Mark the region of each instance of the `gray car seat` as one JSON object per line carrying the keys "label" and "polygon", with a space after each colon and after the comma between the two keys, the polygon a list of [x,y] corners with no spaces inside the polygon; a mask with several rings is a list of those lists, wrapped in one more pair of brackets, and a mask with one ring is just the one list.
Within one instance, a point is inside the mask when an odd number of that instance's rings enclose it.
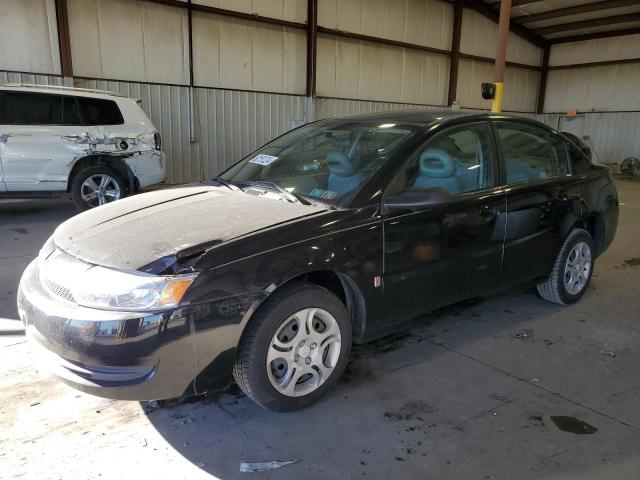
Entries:
{"label": "gray car seat", "polygon": [[461,189],[458,177],[456,175],[456,165],[454,160],[451,155],[442,149],[436,148],[431,148],[421,154],[419,162],[419,174],[414,184],[415,187],[422,188],[441,188],[452,194],[460,193]]}
{"label": "gray car seat", "polygon": [[330,172],[328,180],[328,190],[335,192],[340,195],[345,194],[353,190],[361,184],[364,179],[364,175],[358,171],[354,161],[343,153],[337,151],[333,151],[328,153],[326,158],[327,166]]}

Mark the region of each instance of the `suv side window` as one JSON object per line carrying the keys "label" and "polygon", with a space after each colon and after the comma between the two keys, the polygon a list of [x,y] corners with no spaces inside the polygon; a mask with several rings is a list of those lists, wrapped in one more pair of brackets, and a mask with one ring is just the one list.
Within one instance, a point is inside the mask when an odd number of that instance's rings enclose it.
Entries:
{"label": "suv side window", "polygon": [[438,194],[444,201],[451,196],[479,190],[493,185],[493,169],[491,139],[491,133],[488,124],[473,124],[444,132],[429,140],[414,153],[391,181],[385,194],[387,198],[392,197],[401,192],[410,190],[414,192],[423,191]]}
{"label": "suv side window", "polygon": [[497,123],[496,125],[502,148],[506,170],[507,184],[513,184],[527,182],[567,174],[567,159],[563,141],[551,132],[538,126],[524,123]]}
{"label": "suv side window", "polygon": [[77,99],[84,124],[89,126],[102,125],[119,125],[124,123],[123,117],[115,101],[85,97],[77,97]]}
{"label": "suv side window", "polygon": [[0,92],[0,124],[7,125],[40,125],[79,126],[81,123],[75,99],[73,96],[13,91]]}

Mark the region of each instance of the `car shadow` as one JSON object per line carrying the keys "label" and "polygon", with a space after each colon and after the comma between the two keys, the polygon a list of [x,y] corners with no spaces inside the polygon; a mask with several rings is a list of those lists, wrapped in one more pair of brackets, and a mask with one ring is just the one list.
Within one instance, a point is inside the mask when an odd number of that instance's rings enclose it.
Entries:
{"label": "car shadow", "polygon": [[[469,361],[452,353],[469,343],[486,342],[489,349],[493,340],[512,342],[515,347],[526,338],[528,329],[522,329],[522,322],[537,322],[563,308],[540,300],[533,291],[519,289],[485,300],[474,300],[443,309],[418,322],[409,330],[362,345],[355,345],[346,371],[339,383],[319,402],[301,411],[283,414],[268,411],[253,403],[234,386],[226,391],[171,407],[158,407],[146,402],[141,403],[150,422],[174,449],[194,464],[215,477],[224,479],[241,477],[240,462],[297,461],[279,470],[266,473],[268,477],[281,475],[291,478],[363,478],[373,475],[377,478],[421,478],[420,457],[456,456],[453,452],[437,452],[430,439],[456,437],[464,433],[463,420],[509,401],[510,394],[500,380],[491,379],[481,366],[467,367],[457,363]],[[478,378],[457,378],[474,372],[478,368]],[[495,384],[494,391],[486,392],[486,384],[490,381]],[[446,444],[455,450],[457,443],[450,438]],[[495,441],[490,438],[485,440],[489,449]]]}

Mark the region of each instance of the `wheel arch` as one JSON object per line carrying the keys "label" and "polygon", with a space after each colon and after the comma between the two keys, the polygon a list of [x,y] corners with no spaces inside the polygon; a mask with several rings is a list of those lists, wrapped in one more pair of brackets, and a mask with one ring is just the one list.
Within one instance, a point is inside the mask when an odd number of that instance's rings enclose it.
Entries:
{"label": "wheel arch", "polygon": [[264,298],[252,313],[243,329],[243,333],[255,314],[266,301],[267,303],[274,293],[278,292],[283,288],[297,282],[308,282],[325,288],[336,295],[345,305],[349,314],[352,327],[352,338],[355,343],[360,343],[363,341],[366,327],[366,305],[364,297],[360,289],[354,281],[346,275],[332,270],[316,270],[299,274],[283,282],[270,292],[268,296]]}
{"label": "wheel arch", "polygon": [[139,183],[137,178],[130,167],[125,161],[126,156],[89,155],[76,160],[69,174],[67,181],[67,192],[71,192],[71,186],[74,178],[82,169],[91,166],[105,166],[111,168],[121,175],[127,186],[127,193],[131,193],[139,190]]}

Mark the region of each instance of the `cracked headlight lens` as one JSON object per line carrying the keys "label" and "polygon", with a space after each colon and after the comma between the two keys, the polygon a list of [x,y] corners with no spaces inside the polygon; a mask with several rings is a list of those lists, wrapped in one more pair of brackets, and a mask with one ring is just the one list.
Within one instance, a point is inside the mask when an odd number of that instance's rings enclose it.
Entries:
{"label": "cracked headlight lens", "polygon": [[137,272],[125,272],[98,266],[92,266],[79,276],[73,283],[70,289],[74,299],[79,304],[87,307],[111,310],[134,311],[159,311],[177,307],[188,288],[198,275],[193,274],[170,276],[159,276]]}

